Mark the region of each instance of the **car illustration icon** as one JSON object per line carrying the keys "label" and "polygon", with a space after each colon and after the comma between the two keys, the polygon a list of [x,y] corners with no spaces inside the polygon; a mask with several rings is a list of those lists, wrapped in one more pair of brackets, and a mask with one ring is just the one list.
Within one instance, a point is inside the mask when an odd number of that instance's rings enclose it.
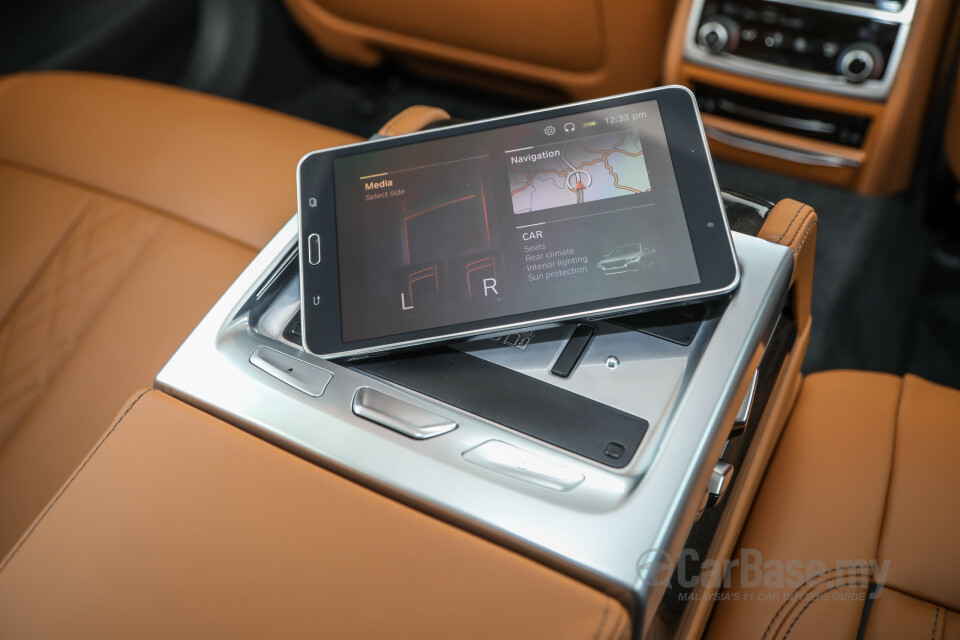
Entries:
{"label": "car illustration icon", "polygon": [[618,246],[606,253],[601,260],[597,262],[597,267],[602,273],[607,274],[623,273],[629,271],[637,271],[648,268],[654,265],[656,261],[656,249],[649,247],[643,247],[640,242],[632,243]]}

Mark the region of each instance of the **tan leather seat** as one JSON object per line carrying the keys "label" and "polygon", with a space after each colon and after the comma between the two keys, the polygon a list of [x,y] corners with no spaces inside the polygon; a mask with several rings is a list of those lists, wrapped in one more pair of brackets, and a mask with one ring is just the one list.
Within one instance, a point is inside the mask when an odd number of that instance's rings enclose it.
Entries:
{"label": "tan leather seat", "polygon": [[960,639],[960,551],[957,544],[960,518],[960,392],[908,375],[904,378],[878,373],[838,371],[810,375],[804,382],[799,399],[769,467],[740,540],[729,584],[714,612],[706,637],[711,639],[734,638],[814,640],[854,639],[863,620],[866,640],[911,638]]}
{"label": "tan leather seat", "polygon": [[256,252],[296,210],[295,170],[298,159],[309,150],[354,141],[351,135],[258,109],[188,92],[130,80],[83,74],[54,73],[11,76],[0,80],[0,555],[9,549],[94,444],[118,408],[135,389],[151,385],[157,371]]}
{"label": "tan leather seat", "polygon": [[494,90],[506,90],[544,98],[542,92],[535,93],[533,87],[550,87],[576,99],[594,98],[653,86],[658,83],[670,21],[674,14],[675,0],[606,0],[602,2],[558,2],[554,0],[487,0],[481,4],[472,0],[408,0],[404,3],[380,0],[283,0],[291,14],[324,53],[357,64],[374,67],[387,57],[395,57],[412,69],[460,83],[472,82]]}

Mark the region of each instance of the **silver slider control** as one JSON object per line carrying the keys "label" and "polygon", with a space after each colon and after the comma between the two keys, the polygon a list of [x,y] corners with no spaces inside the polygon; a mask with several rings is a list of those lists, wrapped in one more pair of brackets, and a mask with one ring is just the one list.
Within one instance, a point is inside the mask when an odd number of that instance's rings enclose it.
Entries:
{"label": "silver slider control", "polygon": [[353,413],[361,417],[415,439],[428,439],[448,432],[457,428],[457,423],[432,413],[389,395],[368,387],[362,387],[356,392],[352,406]]}
{"label": "silver slider control", "polygon": [[275,350],[261,346],[254,350],[249,359],[250,363],[281,381],[310,396],[318,397],[322,395],[327,385],[334,376],[331,372]]}
{"label": "silver slider control", "polygon": [[759,369],[753,373],[752,379],[734,419],[734,429],[731,435],[736,435],[743,431],[743,429],[749,420],[751,410],[758,383]]}
{"label": "silver slider control", "polygon": [[318,233],[313,233],[308,236],[308,260],[310,265],[318,265],[321,261],[322,257],[321,252],[320,237]]}
{"label": "silver slider control", "polygon": [[569,491],[585,480],[582,474],[514,446],[498,440],[489,440],[463,453],[463,459],[471,463],[499,473],[543,487],[559,491]]}
{"label": "silver slider control", "polygon": [[723,498],[732,480],[734,469],[732,465],[724,461],[718,461],[713,470],[708,485],[708,495],[707,506],[712,507],[719,503]]}

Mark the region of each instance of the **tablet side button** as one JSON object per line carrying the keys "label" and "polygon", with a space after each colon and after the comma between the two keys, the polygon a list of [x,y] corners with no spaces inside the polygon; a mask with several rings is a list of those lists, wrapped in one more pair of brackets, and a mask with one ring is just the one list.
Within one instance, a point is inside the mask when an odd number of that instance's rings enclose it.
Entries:
{"label": "tablet side button", "polygon": [[319,234],[313,233],[308,236],[308,258],[310,265],[318,265],[321,261],[322,257],[321,253],[320,238]]}

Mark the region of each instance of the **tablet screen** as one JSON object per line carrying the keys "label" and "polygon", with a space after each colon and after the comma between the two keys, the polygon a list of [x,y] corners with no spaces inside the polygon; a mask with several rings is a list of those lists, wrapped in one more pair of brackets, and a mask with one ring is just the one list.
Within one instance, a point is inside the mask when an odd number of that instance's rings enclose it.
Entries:
{"label": "tablet screen", "polygon": [[693,285],[701,281],[657,100],[532,121],[498,128],[336,157],[332,162],[338,258],[342,342],[351,342]]}

